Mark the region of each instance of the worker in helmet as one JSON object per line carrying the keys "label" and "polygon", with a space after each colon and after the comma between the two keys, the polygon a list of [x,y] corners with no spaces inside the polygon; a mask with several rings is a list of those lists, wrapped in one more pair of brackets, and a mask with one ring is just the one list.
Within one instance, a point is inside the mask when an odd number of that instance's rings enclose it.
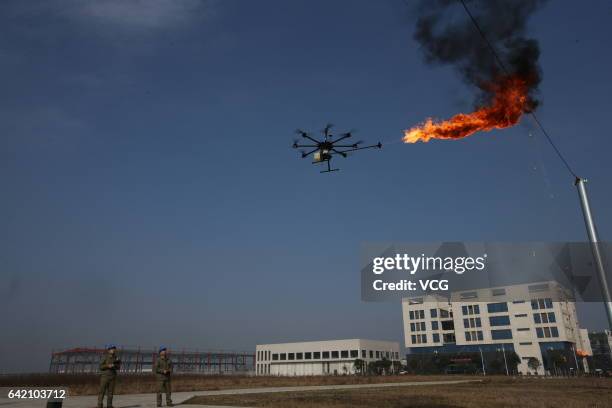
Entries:
{"label": "worker in helmet", "polygon": [[162,407],[162,393],[166,393],[166,405],[171,408],[173,405],[171,398],[171,377],[173,369],[172,361],[168,358],[168,352],[166,346],[161,346],[159,349],[159,354],[155,362],[155,372],[157,380],[157,392],[156,396],[157,400],[157,407]]}
{"label": "worker in helmet", "polygon": [[98,396],[98,408],[103,408],[103,402],[105,393],[107,397],[107,408],[113,408],[112,401],[116,382],[117,372],[119,369],[121,363],[116,354],[116,347],[113,343],[105,346],[106,352],[99,365],[100,373],[101,371],[100,386]]}

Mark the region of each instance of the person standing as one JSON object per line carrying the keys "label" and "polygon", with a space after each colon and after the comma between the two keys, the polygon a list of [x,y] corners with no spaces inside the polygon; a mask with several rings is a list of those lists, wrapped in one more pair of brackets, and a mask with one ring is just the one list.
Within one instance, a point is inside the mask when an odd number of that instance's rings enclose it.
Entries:
{"label": "person standing", "polygon": [[166,393],[166,404],[169,408],[173,406],[171,398],[171,377],[173,369],[172,361],[168,358],[168,352],[166,347],[162,346],[159,349],[159,354],[155,364],[155,371],[157,379],[157,407],[162,407],[162,393]]}
{"label": "person standing", "polygon": [[99,368],[101,372],[100,385],[98,396],[98,408],[103,408],[103,402],[105,393],[107,397],[107,407],[112,408],[113,407],[112,403],[116,380],[117,371],[120,367],[120,361],[116,355],[116,345],[110,344],[105,347],[106,352],[99,365]]}

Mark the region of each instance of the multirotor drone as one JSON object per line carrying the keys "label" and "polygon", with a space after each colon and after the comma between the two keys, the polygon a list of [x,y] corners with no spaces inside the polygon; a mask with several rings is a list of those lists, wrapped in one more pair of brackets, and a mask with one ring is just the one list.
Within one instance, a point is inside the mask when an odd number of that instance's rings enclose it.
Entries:
{"label": "multirotor drone", "polygon": [[320,141],[312,137],[308,133],[298,129],[296,133],[314,144],[299,144],[298,140],[294,141],[293,148],[314,148],[313,150],[307,151],[301,150],[301,157],[306,158],[313,154],[313,164],[327,163],[327,169],[320,172],[325,173],[339,171],[339,168],[331,168],[331,160],[334,156],[339,155],[346,158],[349,152],[373,148],[382,148],[382,145],[379,141],[376,145],[360,146],[364,141],[358,141],[351,144],[337,144],[341,141],[348,139],[352,137],[352,130],[342,134],[335,140],[333,136],[330,132],[333,125],[329,123],[322,131],[324,138]]}

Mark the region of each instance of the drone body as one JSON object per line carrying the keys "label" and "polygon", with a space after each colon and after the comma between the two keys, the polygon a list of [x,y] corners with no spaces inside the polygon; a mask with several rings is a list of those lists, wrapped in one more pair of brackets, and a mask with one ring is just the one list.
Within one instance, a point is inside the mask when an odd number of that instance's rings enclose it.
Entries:
{"label": "drone body", "polygon": [[341,134],[335,141],[333,136],[330,132],[332,125],[328,124],[322,131],[324,136],[323,140],[317,140],[304,131],[298,129],[296,132],[305,139],[309,140],[310,144],[300,144],[296,140],[293,145],[293,148],[314,148],[309,151],[302,151],[302,159],[313,155],[313,164],[327,163],[327,169],[320,172],[327,173],[340,170],[337,168],[331,168],[331,160],[336,154],[346,158],[349,152],[373,148],[383,148],[380,142],[374,145],[364,146],[360,147],[361,141],[350,144],[339,144],[339,142],[352,137],[352,131]]}

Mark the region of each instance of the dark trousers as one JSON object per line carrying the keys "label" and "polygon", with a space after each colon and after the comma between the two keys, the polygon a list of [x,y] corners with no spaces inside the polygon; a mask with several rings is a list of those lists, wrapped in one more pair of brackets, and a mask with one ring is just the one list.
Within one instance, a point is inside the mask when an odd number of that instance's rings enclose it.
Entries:
{"label": "dark trousers", "polygon": [[171,381],[169,376],[157,377],[157,395],[156,393],[157,400],[157,405],[161,407],[162,399],[162,393],[166,393],[166,403],[167,405],[172,403],[171,396]]}
{"label": "dark trousers", "polygon": [[103,407],[103,403],[104,395],[107,394],[107,406],[112,408],[112,403],[115,386],[116,380],[116,376],[108,376],[104,375],[101,376],[99,393],[98,394],[98,407]]}

